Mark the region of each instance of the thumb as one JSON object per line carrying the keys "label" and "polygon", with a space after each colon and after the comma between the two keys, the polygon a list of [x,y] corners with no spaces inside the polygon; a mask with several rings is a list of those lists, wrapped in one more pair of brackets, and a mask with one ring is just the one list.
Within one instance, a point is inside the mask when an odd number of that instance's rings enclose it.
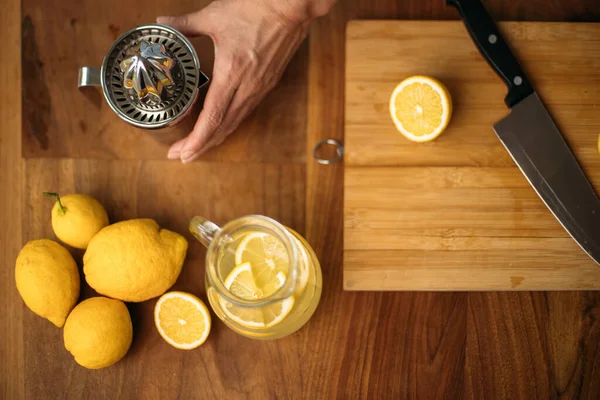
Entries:
{"label": "thumb", "polygon": [[157,17],[157,23],[167,25],[179,31],[185,35],[191,37],[203,35],[203,34],[210,35],[210,31],[209,27],[211,26],[209,18],[205,15],[207,14],[203,9],[195,12],[179,16],[161,16]]}

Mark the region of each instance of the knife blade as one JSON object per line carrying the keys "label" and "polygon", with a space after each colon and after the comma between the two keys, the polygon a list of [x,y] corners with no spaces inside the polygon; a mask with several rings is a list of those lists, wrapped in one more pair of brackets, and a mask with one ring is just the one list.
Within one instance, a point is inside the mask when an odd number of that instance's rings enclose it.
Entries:
{"label": "knife blade", "polygon": [[493,20],[480,0],[446,0],[447,4],[457,8],[469,33],[482,55],[509,88],[504,102],[510,109],[510,114],[492,126],[495,132],[513,159],[538,195],[569,234],[596,263],[600,264],[600,200],[542,101],[535,91],[518,62],[497,28]]}

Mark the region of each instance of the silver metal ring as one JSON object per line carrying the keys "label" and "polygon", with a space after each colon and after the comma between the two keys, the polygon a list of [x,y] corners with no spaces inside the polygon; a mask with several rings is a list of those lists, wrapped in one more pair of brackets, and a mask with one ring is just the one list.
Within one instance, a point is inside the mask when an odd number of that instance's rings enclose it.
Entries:
{"label": "silver metal ring", "polygon": [[[336,162],[340,160],[344,153],[344,146],[338,141],[334,139],[327,139],[323,140],[316,144],[313,150],[313,157],[318,163],[326,165],[331,164]],[[336,147],[336,156],[330,159],[323,159],[317,156],[317,151],[325,145],[332,145]]]}

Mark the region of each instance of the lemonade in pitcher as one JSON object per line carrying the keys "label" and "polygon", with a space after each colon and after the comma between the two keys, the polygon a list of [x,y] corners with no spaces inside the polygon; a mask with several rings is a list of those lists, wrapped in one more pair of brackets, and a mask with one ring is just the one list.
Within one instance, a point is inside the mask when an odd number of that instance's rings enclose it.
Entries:
{"label": "lemonade in pitcher", "polygon": [[320,266],[313,250],[303,237],[294,231],[269,218],[262,216],[247,216],[232,221],[221,228],[200,217],[195,217],[190,224],[190,230],[208,249],[206,260],[206,287],[208,299],[217,316],[236,332],[252,338],[267,339],[275,339],[295,332],[309,320],[318,305],[322,288],[322,280]]}

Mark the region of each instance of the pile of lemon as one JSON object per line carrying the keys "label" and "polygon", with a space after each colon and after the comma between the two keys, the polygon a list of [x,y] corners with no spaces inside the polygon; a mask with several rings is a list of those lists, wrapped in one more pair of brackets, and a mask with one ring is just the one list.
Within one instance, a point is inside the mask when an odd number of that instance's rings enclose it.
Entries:
{"label": "pile of lemon", "polygon": [[166,341],[179,348],[188,349],[197,347],[205,341],[210,330],[210,315],[205,305],[196,297],[188,293],[176,292],[164,293],[175,283],[182,269],[188,246],[186,239],[177,233],[162,229],[152,219],[136,219],[109,224],[107,212],[97,200],[88,195],[72,194],[60,197],[54,193],[44,193],[56,199],[51,214],[52,229],[59,240],[71,247],[86,250],[83,257],[83,271],[87,284],[102,296],[89,298],[77,304],[80,293],[80,276],[78,267],[71,253],[58,242],[48,239],[33,240],[25,244],[16,259],[15,276],[18,291],[28,308],[36,314],[47,319],[59,328],[63,327],[64,346],[81,366],[91,369],[107,367],[123,358],[131,346],[133,329],[129,311],[124,302],[141,302],[163,295],[155,307],[155,320],[159,332]]}

